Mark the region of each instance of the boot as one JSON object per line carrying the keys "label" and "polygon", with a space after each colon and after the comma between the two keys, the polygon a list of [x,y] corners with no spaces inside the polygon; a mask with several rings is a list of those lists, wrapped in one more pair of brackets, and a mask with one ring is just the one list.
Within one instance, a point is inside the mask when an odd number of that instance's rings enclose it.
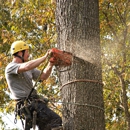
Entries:
{"label": "boot", "polygon": [[51,130],[63,130],[63,127],[61,126],[57,126],[59,127],[52,128]]}

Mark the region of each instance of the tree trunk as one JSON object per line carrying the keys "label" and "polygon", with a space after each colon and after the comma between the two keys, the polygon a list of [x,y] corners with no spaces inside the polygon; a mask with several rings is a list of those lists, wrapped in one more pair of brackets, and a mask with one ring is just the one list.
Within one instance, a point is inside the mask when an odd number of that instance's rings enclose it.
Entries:
{"label": "tree trunk", "polygon": [[100,63],[101,57],[100,42],[99,25],[99,21],[98,0],[57,0],[56,5],[56,21],[58,37],[57,42],[58,48],[72,53],[74,57],[73,62],[71,66],[66,68],[59,68],[65,71],[59,71],[59,76],[61,83],[61,92],[63,104],[63,124],[65,130],[104,130],[105,128],[104,113],[103,92],[102,78],[101,61]]}

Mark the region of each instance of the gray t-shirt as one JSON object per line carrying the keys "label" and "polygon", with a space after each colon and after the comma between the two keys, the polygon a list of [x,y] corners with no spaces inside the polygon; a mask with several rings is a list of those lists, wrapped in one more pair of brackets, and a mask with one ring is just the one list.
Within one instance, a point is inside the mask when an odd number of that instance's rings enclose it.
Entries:
{"label": "gray t-shirt", "polygon": [[[33,87],[33,80],[35,81],[37,79],[41,72],[39,71],[41,70],[35,69],[21,73],[18,73],[18,69],[20,65],[21,64],[12,62],[8,64],[5,70],[5,75],[7,82],[9,88],[13,96],[13,99],[19,99],[27,97]],[[32,94],[32,95],[36,95],[37,93],[35,89]]]}

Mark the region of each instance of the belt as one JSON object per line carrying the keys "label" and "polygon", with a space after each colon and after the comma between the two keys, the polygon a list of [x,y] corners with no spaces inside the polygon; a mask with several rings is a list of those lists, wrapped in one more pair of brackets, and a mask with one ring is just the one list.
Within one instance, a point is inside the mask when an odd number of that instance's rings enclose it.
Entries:
{"label": "belt", "polygon": [[20,99],[14,99],[14,101],[19,102],[17,101],[25,100],[27,98],[22,98]]}
{"label": "belt", "polygon": [[[26,100],[31,100],[31,101],[35,99],[38,99],[41,98],[37,95],[33,95],[31,96]],[[24,97],[20,99],[14,99],[14,101],[18,102],[19,101],[23,101],[27,98],[25,97]]]}

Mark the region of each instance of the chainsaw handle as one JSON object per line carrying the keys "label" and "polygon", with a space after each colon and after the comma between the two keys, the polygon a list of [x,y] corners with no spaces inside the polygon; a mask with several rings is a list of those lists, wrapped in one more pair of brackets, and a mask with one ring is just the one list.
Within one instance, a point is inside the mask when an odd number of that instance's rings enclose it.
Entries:
{"label": "chainsaw handle", "polygon": [[67,66],[71,65],[72,61],[72,54],[68,52],[64,51],[54,48],[52,48],[50,52],[51,56],[50,54],[50,60],[48,60],[56,66]]}

